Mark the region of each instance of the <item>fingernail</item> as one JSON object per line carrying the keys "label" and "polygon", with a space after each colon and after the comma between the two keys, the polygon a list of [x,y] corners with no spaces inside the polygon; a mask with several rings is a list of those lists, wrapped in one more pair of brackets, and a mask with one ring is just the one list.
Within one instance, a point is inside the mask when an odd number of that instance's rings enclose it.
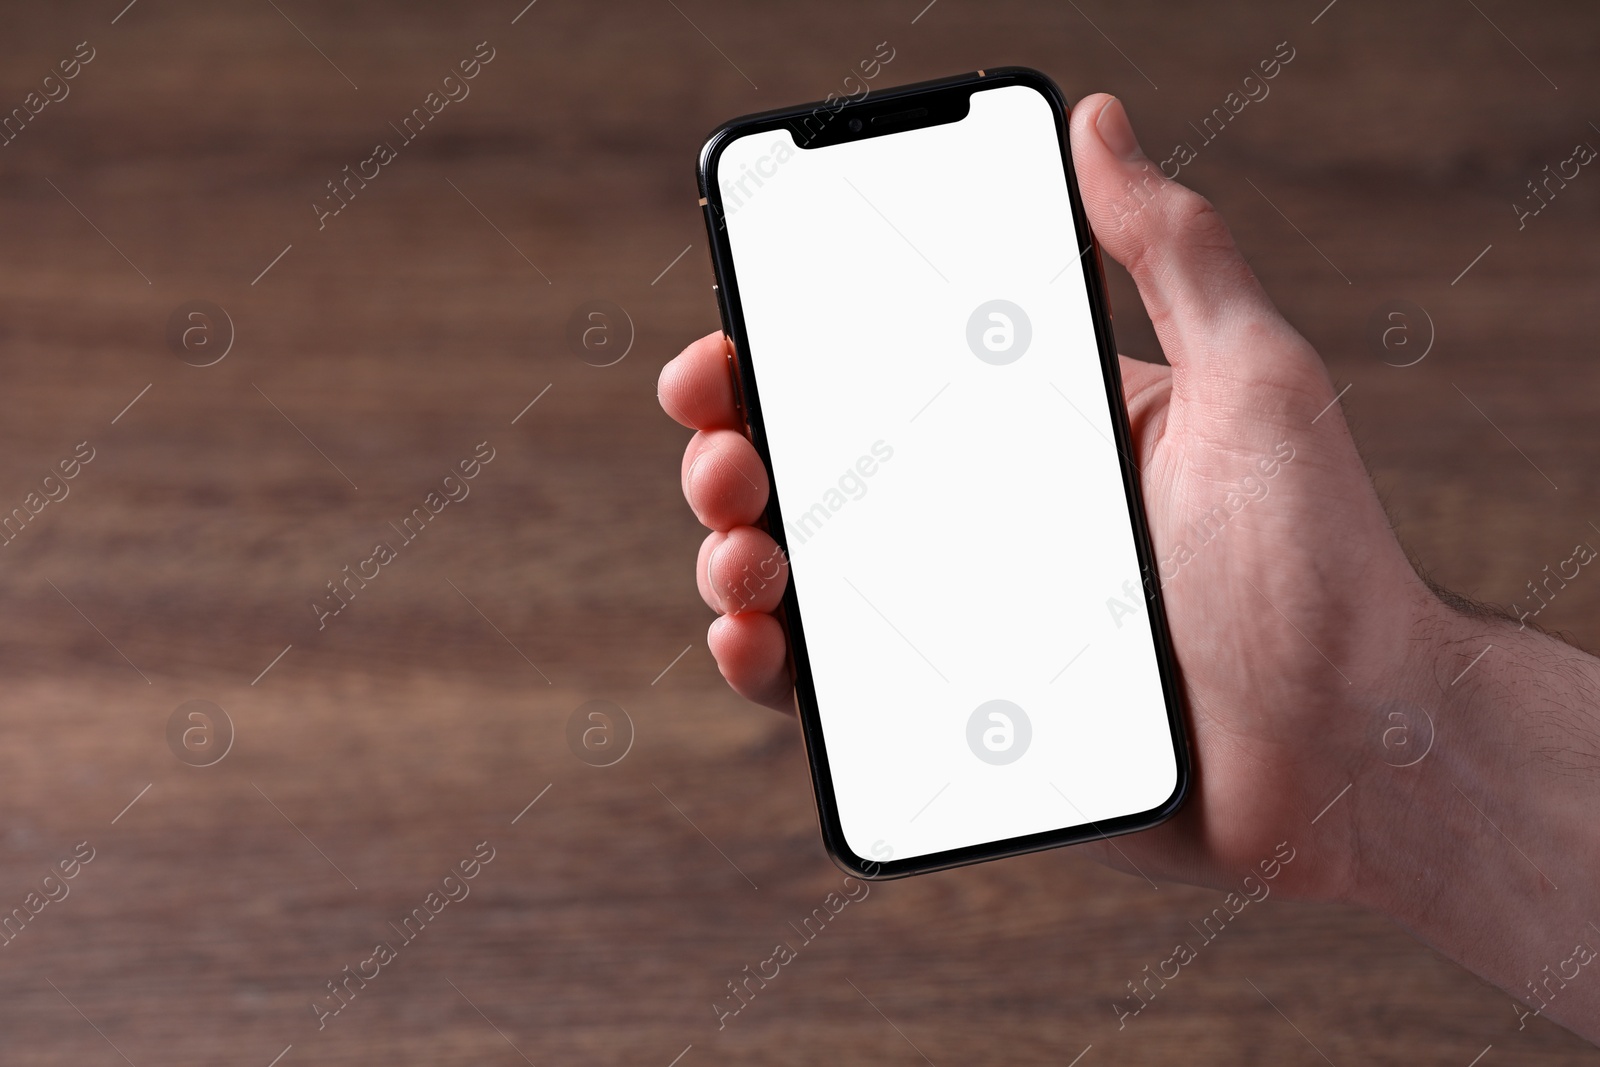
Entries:
{"label": "fingernail", "polygon": [[724,614],[727,614],[727,601],[718,588],[715,578],[715,561],[719,553],[728,544],[725,536],[722,541],[717,544],[708,555],[706,567],[708,586]]}
{"label": "fingernail", "polygon": [[705,453],[703,450],[691,463],[684,475],[682,488],[686,499],[689,497],[693,479],[696,469],[705,457]]}
{"label": "fingernail", "polygon": [[1144,155],[1134,133],[1124,107],[1117,98],[1112,98],[1102,109],[1096,121],[1096,128],[1107,148],[1124,161],[1135,162],[1143,159]]}

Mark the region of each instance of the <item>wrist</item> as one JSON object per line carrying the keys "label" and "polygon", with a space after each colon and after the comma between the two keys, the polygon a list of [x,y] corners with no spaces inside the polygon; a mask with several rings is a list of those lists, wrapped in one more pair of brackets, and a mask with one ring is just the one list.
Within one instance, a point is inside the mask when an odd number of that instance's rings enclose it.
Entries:
{"label": "wrist", "polygon": [[[1390,914],[1399,914],[1408,894],[1416,890],[1406,875],[1419,847],[1437,848],[1423,820],[1399,819],[1433,794],[1453,776],[1475,777],[1478,745],[1464,747],[1456,706],[1466,679],[1456,680],[1488,639],[1475,643],[1470,623],[1419,581],[1408,583],[1400,605],[1387,590],[1384,601],[1350,620],[1344,661],[1363,664],[1362,671],[1339,672],[1346,685],[1325,687],[1319,694],[1327,703],[1322,736],[1302,742],[1296,801],[1284,811],[1281,833],[1303,847],[1290,893],[1299,899],[1349,903]],[[1467,764],[1442,774],[1438,768],[1464,760]],[[1472,664],[1467,677],[1485,664]]]}
{"label": "wrist", "polygon": [[1456,610],[1434,600],[1437,608],[1420,614],[1415,625],[1416,663],[1400,680],[1396,710],[1414,717],[1406,726],[1414,748],[1379,744],[1370,759],[1356,760],[1344,818],[1327,830],[1341,840],[1346,876],[1334,896],[1388,916],[1432,946],[1495,983],[1531,1009],[1581,1030],[1600,1003],[1600,976],[1558,990],[1546,976],[1572,958],[1576,940],[1600,948],[1600,908],[1591,907],[1594,783],[1600,768],[1600,662],[1558,640],[1498,616]]}
{"label": "wrist", "polygon": [[[1509,868],[1499,850],[1513,858],[1537,836],[1557,831],[1561,805],[1552,805],[1548,769],[1530,748],[1541,739],[1548,750],[1570,744],[1554,736],[1577,725],[1575,718],[1562,723],[1556,710],[1588,714],[1557,699],[1539,680],[1566,657],[1589,658],[1549,637],[1493,615],[1464,613],[1438,602],[1437,608],[1418,619],[1415,630],[1418,653],[1394,700],[1365,710],[1375,731],[1387,720],[1405,728],[1404,736],[1387,728],[1353,770],[1354,787],[1346,820],[1359,845],[1344,898],[1412,925],[1426,925],[1471,871],[1480,873],[1487,856],[1469,857],[1487,845],[1496,855],[1494,869]],[[1521,860],[1523,874],[1539,878],[1532,860]]]}

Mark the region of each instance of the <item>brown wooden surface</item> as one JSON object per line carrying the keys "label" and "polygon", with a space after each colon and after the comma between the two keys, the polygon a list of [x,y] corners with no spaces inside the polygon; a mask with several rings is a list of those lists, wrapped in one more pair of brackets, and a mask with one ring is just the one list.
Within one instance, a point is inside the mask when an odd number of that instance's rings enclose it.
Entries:
{"label": "brown wooden surface", "polygon": [[[656,410],[654,376],[681,344],[717,325],[691,167],[703,133],[731,115],[823,96],[885,39],[897,50],[881,85],[1013,62],[1046,69],[1070,95],[1121,93],[1153,155],[1178,139],[1284,39],[1298,56],[1184,175],[1222,207],[1265,283],[1326,356],[1406,545],[1443,583],[1502,603],[1600,523],[1593,447],[1600,171],[1588,168],[1520,233],[1511,206],[1542,168],[1599,139],[1600,17],[1585,3],[1334,4],[1220,3],[1150,6],[962,2],[853,4],[573,3],[447,5],[137,2],[7,5],[0,37],[0,106],[12,108],[85,38],[97,56],[0,156],[0,507],[14,507],[83,439],[97,457],[0,555],[0,910],[20,906],[50,865],[87,840],[97,856],[0,954],[0,1063],[257,1064],[411,1064],[626,1063],[798,1063],[1067,1064],[1092,1044],[1081,1064],[1302,1064],[1331,1063],[1462,1064],[1593,1062],[1594,1050],[1544,1022],[1517,1033],[1509,1000],[1374,917],[1332,907],[1255,905],[1120,1034],[1110,1004],[1220,899],[1216,892],[1147,883],[1094,867],[1067,850],[880,886],[841,916],[720,1034],[710,1004],[842,881],[821,850],[796,728],[727,692],[709,658],[691,568],[700,533],[678,495],[679,429]],[[497,457],[426,532],[320,633],[306,604],[485,439]],[[319,1033],[310,1004],[483,839],[498,851],[471,889]],[[486,38],[496,59],[321,233],[310,204]],[[633,751],[613,768],[586,767],[566,747],[567,716],[592,697],[619,701],[638,727]],[[238,330],[227,359],[198,370],[169,353],[163,331],[171,309],[191,298],[223,304]],[[589,367],[562,340],[572,309],[598,297],[627,307],[639,337],[621,364]],[[164,739],[169,715],[191,698],[224,706],[238,733],[228,757],[204,770],[179,763]],[[1386,367],[1364,335],[1373,309],[1397,297],[1426,307],[1439,339],[1417,367]],[[1600,644],[1600,579],[1566,589],[1542,620]],[[1114,292],[1124,351],[1155,348],[1124,276]]]}

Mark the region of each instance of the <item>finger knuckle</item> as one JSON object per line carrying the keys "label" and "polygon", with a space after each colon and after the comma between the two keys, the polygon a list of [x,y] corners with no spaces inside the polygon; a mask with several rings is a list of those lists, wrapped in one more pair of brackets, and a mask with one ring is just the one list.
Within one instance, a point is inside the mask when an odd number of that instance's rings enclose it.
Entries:
{"label": "finger knuckle", "polygon": [[1185,246],[1207,250],[1232,250],[1232,237],[1220,213],[1207,198],[1183,186],[1170,184],[1163,212],[1164,223],[1172,237]]}

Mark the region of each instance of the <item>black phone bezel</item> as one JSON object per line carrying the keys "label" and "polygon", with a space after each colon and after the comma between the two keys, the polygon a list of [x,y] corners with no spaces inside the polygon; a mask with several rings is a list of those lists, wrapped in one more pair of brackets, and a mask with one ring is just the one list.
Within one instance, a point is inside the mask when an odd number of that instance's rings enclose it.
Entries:
{"label": "black phone bezel", "polygon": [[[1016,84],[1043,94],[1056,118],[1057,134],[1104,379],[1107,398],[1165,701],[1177,773],[1174,791],[1162,804],[1142,812],[902,859],[881,860],[856,855],[846,843],[837,810],[795,583],[786,583],[780,620],[788,637],[796,700],[825,848],[835,863],[855,877],[886,880],[1151,829],[1176,813],[1190,794],[1193,769],[1180,676],[1173,651],[1133,452],[1099,250],[1085,216],[1068,146],[1068,102],[1050,77],[1032,68],[1009,66],[864,93],[858,100],[846,98],[747,115],[716,128],[699,154],[698,177],[724,334],[731,342],[735,389],[747,433],[765,466],[771,487],[763,524],[788,559],[789,553],[729,241],[724,221],[721,187],[713,178],[723,150],[738,137],[784,128],[796,137],[796,152],[965,118],[972,93]],[[876,125],[872,119],[908,112],[908,99],[929,110],[929,120]],[[861,132],[850,131],[850,118],[862,119]],[[798,132],[809,133],[809,143],[801,145]]]}

